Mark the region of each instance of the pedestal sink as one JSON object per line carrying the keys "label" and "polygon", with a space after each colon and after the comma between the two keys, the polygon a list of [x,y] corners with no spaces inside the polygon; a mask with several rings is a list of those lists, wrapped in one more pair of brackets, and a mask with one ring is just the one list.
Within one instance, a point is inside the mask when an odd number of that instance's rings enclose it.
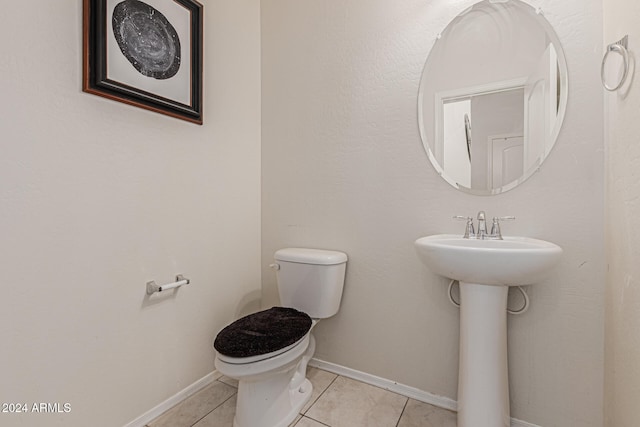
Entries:
{"label": "pedestal sink", "polygon": [[546,278],[561,258],[562,250],[559,246],[542,240],[520,237],[505,237],[501,240],[485,240],[464,238],[457,235],[441,234],[421,238],[415,241],[415,246],[420,259],[433,273],[460,281],[460,337],[458,385],[458,427],[510,427],[507,355],[507,299],[509,286],[534,284]]}

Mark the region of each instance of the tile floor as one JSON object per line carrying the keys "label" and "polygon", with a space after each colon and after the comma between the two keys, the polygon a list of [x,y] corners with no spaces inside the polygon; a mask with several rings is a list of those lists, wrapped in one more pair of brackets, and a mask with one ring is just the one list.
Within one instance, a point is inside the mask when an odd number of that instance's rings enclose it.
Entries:
{"label": "tile floor", "polygon": [[[456,427],[456,413],[414,400],[392,392],[316,368],[308,367],[308,377],[313,385],[313,395],[291,426],[303,427]],[[205,388],[169,410],[146,426],[150,427],[232,427],[237,389],[237,382],[226,377],[221,377]]]}

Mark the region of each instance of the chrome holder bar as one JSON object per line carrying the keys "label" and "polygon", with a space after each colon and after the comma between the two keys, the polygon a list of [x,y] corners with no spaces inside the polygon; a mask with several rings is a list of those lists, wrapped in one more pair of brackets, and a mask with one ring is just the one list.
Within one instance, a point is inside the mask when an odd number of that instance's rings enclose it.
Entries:
{"label": "chrome holder bar", "polygon": [[150,281],[146,283],[146,292],[149,296],[155,293],[177,288],[181,286],[186,285],[190,283],[189,279],[185,279],[183,275],[176,275],[176,281],[172,283],[161,285],[157,285],[154,281]]}

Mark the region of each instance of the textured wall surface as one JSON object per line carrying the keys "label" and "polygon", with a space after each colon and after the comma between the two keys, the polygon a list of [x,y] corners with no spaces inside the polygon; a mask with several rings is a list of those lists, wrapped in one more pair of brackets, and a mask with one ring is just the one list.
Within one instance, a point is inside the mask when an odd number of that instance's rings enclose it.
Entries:
{"label": "textured wall surface", "polygon": [[[259,298],[260,276],[260,97],[259,4],[253,1],[205,1],[205,126],[198,126],[81,92],[82,36],[82,0],[48,1],[4,2],[0,28],[3,41],[0,58],[0,243],[2,281],[0,303],[0,402],[33,403],[70,403],[70,414],[0,414],[0,426],[112,427],[124,425],[214,370],[212,337],[252,299]],[[191,285],[158,300],[145,298],[146,281],[171,282],[179,272],[191,279]]]}
{"label": "textured wall surface", "polygon": [[344,250],[350,256],[341,312],[317,326],[317,357],[454,399],[457,391],[458,313],[446,297],[446,279],[434,275],[418,262],[412,242],[422,235],[463,231],[463,224],[450,220],[453,215],[473,215],[482,208],[490,215],[515,215],[518,220],[504,225],[504,233],[552,240],[565,249],[559,268],[547,281],[528,287],[532,308],[522,316],[509,316],[509,357],[512,416],[542,426],[582,427],[602,425],[605,274],[603,216],[604,206],[603,101],[599,75],[602,41],[602,4],[599,0],[536,1],[558,33],[568,61],[570,88],[566,118],[556,146],[539,173],[511,192],[493,197],[470,196],[451,189],[432,169],[420,141],[417,123],[417,91],[423,65],[435,37],[456,14],[473,3],[469,0],[402,1],[272,0],[262,2],[263,234],[263,305],[278,304],[274,275],[267,267],[275,249],[287,246],[305,246]]}
{"label": "textured wall surface", "polygon": [[[605,374],[605,427],[633,427],[640,424],[640,414],[637,407],[640,397],[640,310],[640,228],[638,220],[640,216],[640,146],[638,142],[640,131],[638,116],[640,109],[640,91],[637,63],[628,83],[618,92],[606,94],[608,144],[607,199],[607,244],[608,254]],[[605,5],[605,44],[611,43],[629,34],[631,56],[637,61],[640,19],[640,4],[632,0],[606,0]],[[615,55],[610,59],[615,62]]]}

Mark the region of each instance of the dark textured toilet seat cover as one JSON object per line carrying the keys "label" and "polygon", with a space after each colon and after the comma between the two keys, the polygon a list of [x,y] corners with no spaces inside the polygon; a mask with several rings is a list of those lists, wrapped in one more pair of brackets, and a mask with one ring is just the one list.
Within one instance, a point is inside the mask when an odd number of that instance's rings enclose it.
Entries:
{"label": "dark textured toilet seat cover", "polygon": [[241,358],[261,355],[276,351],[291,345],[304,337],[311,328],[312,320],[306,313],[291,308],[281,307],[273,307],[273,308],[252,314],[239,319],[226,327],[216,336],[213,347],[220,353],[227,356]]}

